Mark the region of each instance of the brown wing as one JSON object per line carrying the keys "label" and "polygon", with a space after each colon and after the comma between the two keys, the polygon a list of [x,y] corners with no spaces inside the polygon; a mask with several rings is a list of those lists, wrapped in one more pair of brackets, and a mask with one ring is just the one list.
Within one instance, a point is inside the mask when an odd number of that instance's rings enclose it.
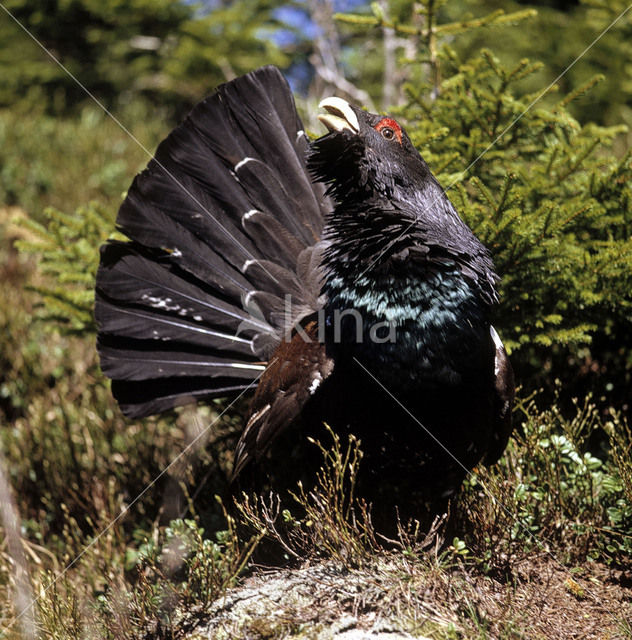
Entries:
{"label": "brown wing", "polygon": [[324,343],[318,340],[318,325],[316,320],[311,319],[298,329],[289,340],[284,340],[271,357],[267,369],[261,378],[251,405],[250,415],[244,431],[236,448],[233,475],[233,479],[240,473],[250,460],[257,459],[264,453],[275,438],[295,420],[308,400],[317,390],[320,385],[333,371],[334,361],[326,355]]}
{"label": "brown wing", "polygon": [[493,327],[489,327],[496,348],[495,355],[494,406],[494,430],[491,443],[484,462],[489,465],[495,463],[501,456],[506,446],[512,430],[512,413],[515,390],[515,383],[513,370],[502,341]]}

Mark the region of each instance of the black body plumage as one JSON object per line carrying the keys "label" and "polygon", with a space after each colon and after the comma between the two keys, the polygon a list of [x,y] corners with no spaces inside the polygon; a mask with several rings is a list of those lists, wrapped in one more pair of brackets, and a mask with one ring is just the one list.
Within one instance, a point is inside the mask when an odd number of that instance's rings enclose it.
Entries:
{"label": "black body plumage", "polygon": [[364,486],[370,496],[376,480],[402,481],[409,499],[448,495],[479,460],[494,461],[502,452],[509,436],[513,381],[507,356],[490,323],[497,279],[489,253],[463,222],[407,136],[394,120],[365,112],[337,100],[323,103],[329,114],[321,118],[331,132],[309,144],[285,81],[277,69],[268,66],[224,85],[196,107],[160,146],[146,170],[135,178],[116,222],[131,242],[104,245],[97,280],[96,304],[101,362],[124,412],[132,418],[155,413],[192,400],[234,395],[258,381],[251,411],[236,453],[235,473],[264,454],[279,434],[300,424],[330,423],[336,430],[354,432],[365,443]]}

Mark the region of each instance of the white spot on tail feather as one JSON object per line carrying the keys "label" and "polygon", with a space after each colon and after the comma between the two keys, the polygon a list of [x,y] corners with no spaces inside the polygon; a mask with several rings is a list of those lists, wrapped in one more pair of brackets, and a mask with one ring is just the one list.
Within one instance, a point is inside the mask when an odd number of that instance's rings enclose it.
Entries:
{"label": "white spot on tail feather", "polygon": [[243,307],[247,309],[250,305],[252,296],[254,296],[257,292],[253,290],[254,291],[250,291],[245,295],[243,303]]}
{"label": "white spot on tail feather", "polygon": [[249,369],[259,371],[263,371],[266,369],[266,365],[257,364],[235,363],[225,364],[224,366],[240,369]]}
{"label": "white spot on tail feather", "polygon": [[236,172],[243,166],[249,162],[255,160],[254,158],[250,157],[245,157],[234,166],[234,171]]}
{"label": "white spot on tail feather", "polygon": [[146,293],[141,296],[141,299],[149,304],[152,308],[165,310],[166,311],[171,311],[180,312],[180,315],[184,315],[181,312],[181,306],[173,301],[172,298],[168,297],[152,296]]}

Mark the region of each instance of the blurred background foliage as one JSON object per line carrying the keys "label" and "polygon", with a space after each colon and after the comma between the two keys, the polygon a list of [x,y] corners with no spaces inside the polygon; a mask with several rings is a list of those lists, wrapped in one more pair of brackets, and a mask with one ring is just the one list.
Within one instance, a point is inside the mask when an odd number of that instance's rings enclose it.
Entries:
{"label": "blurred background foliage", "polygon": [[[19,0],[10,0],[3,5],[16,21],[5,16],[1,24],[3,77],[0,86],[0,104],[7,106],[20,102],[45,108],[46,112],[58,115],[73,114],[80,107],[91,102],[88,92],[110,109],[141,100],[147,104],[171,109],[174,116],[184,115],[209,88],[251,69],[255,60],[262,59],[285,67],[290,61],[270,36],[281,27],[273,13],[281,3],[275,0],[193,3],[164,0],[132,0],[128,2],[85,0],[23,2]],[[50,64],[54,56],[63,66]]]}
{"label": "blurred background foliage", "polygon": [[[632,12],[615,22],[626,9],[626,0],[592,0],[523,2],[480,0],[294,0],[208,0],[199,3],[165,0],[6,0],[0,10],[0,303],[0,436],[32,557],[52,569],[75,556],[89,538],[119,514],[222,409],[223,404],[131,424],[122,417],[99,370],[95,352],[91,297],[100,244],[113,235],[116,211],[133,176],[144,167],[156,146],[188,109],[218,84],[263,64],[278,64],[290,80],[308,130],[318,134],[317,101],[334,93],[375,110],[390,110],[399,117],[462,215],[492,251],[502,279],[502,300],[495,323],[511,350],[523,398],[539,390],[540,415],[533,404],[515,417],[540,444],[564,435],[578,455],[596,456],[602,494],[588,492],[574,517],[605,492],[608,500],[590,514],[595,532],[605,527],[623,537],[630,534],[630,442],[624,419],[631,416],[632,354]],[[222,519],[212,495],[224,491],[232,444],[240,424],[239,410],[221,418],[186,460],[161,478],[159,485],[96,545],[78,568],[85,589],[94,594],[125,581],[146,538],[156,538],[156,526],[197,509],[212,514],[211,532]],[[515,496],[524,518],[532,518],[544,486],[538,485],[538,465],[552,477],[546,445],[532,464],[526,498]],[[593,398],[590,436],[575,440],[559,426],[575,420],[575,398]],[[559,80],[555,80],[610,25],[610,29]],[[509,456],[529,455],[531,445],[515,444]],[[0,604],[11,582],[0,569]],[[19,21],[67,70],[58,65],[15,21]]]}

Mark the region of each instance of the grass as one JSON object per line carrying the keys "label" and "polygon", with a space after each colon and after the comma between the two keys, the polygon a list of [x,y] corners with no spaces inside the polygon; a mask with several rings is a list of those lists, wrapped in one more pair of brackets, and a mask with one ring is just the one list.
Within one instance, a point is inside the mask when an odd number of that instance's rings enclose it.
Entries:
{"label": "grass", "polygon": [[[298,487],[291,497],[299,517],[278,508],[279,497],[243,496],[240,502],[241,527],[216,503],[226,528],[205,533],[203,521],[184,483],[183,495],[191,517],[160,523],[160,491],[148,495],[143,512],[157,511],[152,524],[132,513],[128,522],[108,529],[58,581],[54,578],[124,507],[122,487],[115,478],[95,492],[95,484],[76,489],[92,515],[79,521],[60,486],[47,488],[64,495],[55,527],[32,529],[24,537],[33,592],[40,596],[34,616],[44,637],[69,638],[91,637],[178,638],[209,623],[227,589],[259,580],[260,589],[275,582],[270,576],[259,578],[249,558],[264,537],[280,546],[293,568],[278,576],[283,588],[285,613],[278,619],[272,610],[239,613],[228,637],[299,637],[307,629],[324,628],[341,614],[351,615],[358,625],[376,618],[389,620],[403,630],[437,639],[472,638],[568,637],[555,628],[562,617],[592,615],[582,623],[587,630],[607,629],[613,638],[629,638],[629,590],[610,587],[618,566],[626,566],[630,535],[611,508],[624,492],[615,455],[597,464],[576,448],[599,423],[593,406],[579,406],[574,420],[565,423],[555,412],[540,412],[532,401],[523,405],[523,435],[514,440],[501,464],[489,471],[480,470],[466,486],[449,523],[440,519],[430,534],[402,526],[397,542],[383,540],[372,530],[369,507],[353,496],[354,476],[361,461],[361,445],[353,438],[345,444],[331,432],[331,442],[318,443],[324,462],[313,489]],[[330,600],[318,618],[297,590],[310,582],[300,571],[305,562],[322,572],[313,575],[326,585]],[[10,555],[4,553],[2,567],[4,625],[15,615]],[[58,458],[56,472],[72,486],[76,463],[85,465],[85,439],[77,444],[77,462]],[[91,473],[109,477],[111,468],[90,468]],[[618,437],[609,444],[617,450],[630,444]],[[42,430],[55,425],[55,419],[32,425]],[[5,637],[30,637],[13,627]],[[446,538],[455,525],[463,538]],[[566,622],[569,638],[580,628]],[[16,466],[15,449],[8,448],[9,457]],[[556,455],[551,456],[551,442],[557,443]],[[562,432],[571,440],[554,440]],[[551,497],[543,500],[545,486]]]}

